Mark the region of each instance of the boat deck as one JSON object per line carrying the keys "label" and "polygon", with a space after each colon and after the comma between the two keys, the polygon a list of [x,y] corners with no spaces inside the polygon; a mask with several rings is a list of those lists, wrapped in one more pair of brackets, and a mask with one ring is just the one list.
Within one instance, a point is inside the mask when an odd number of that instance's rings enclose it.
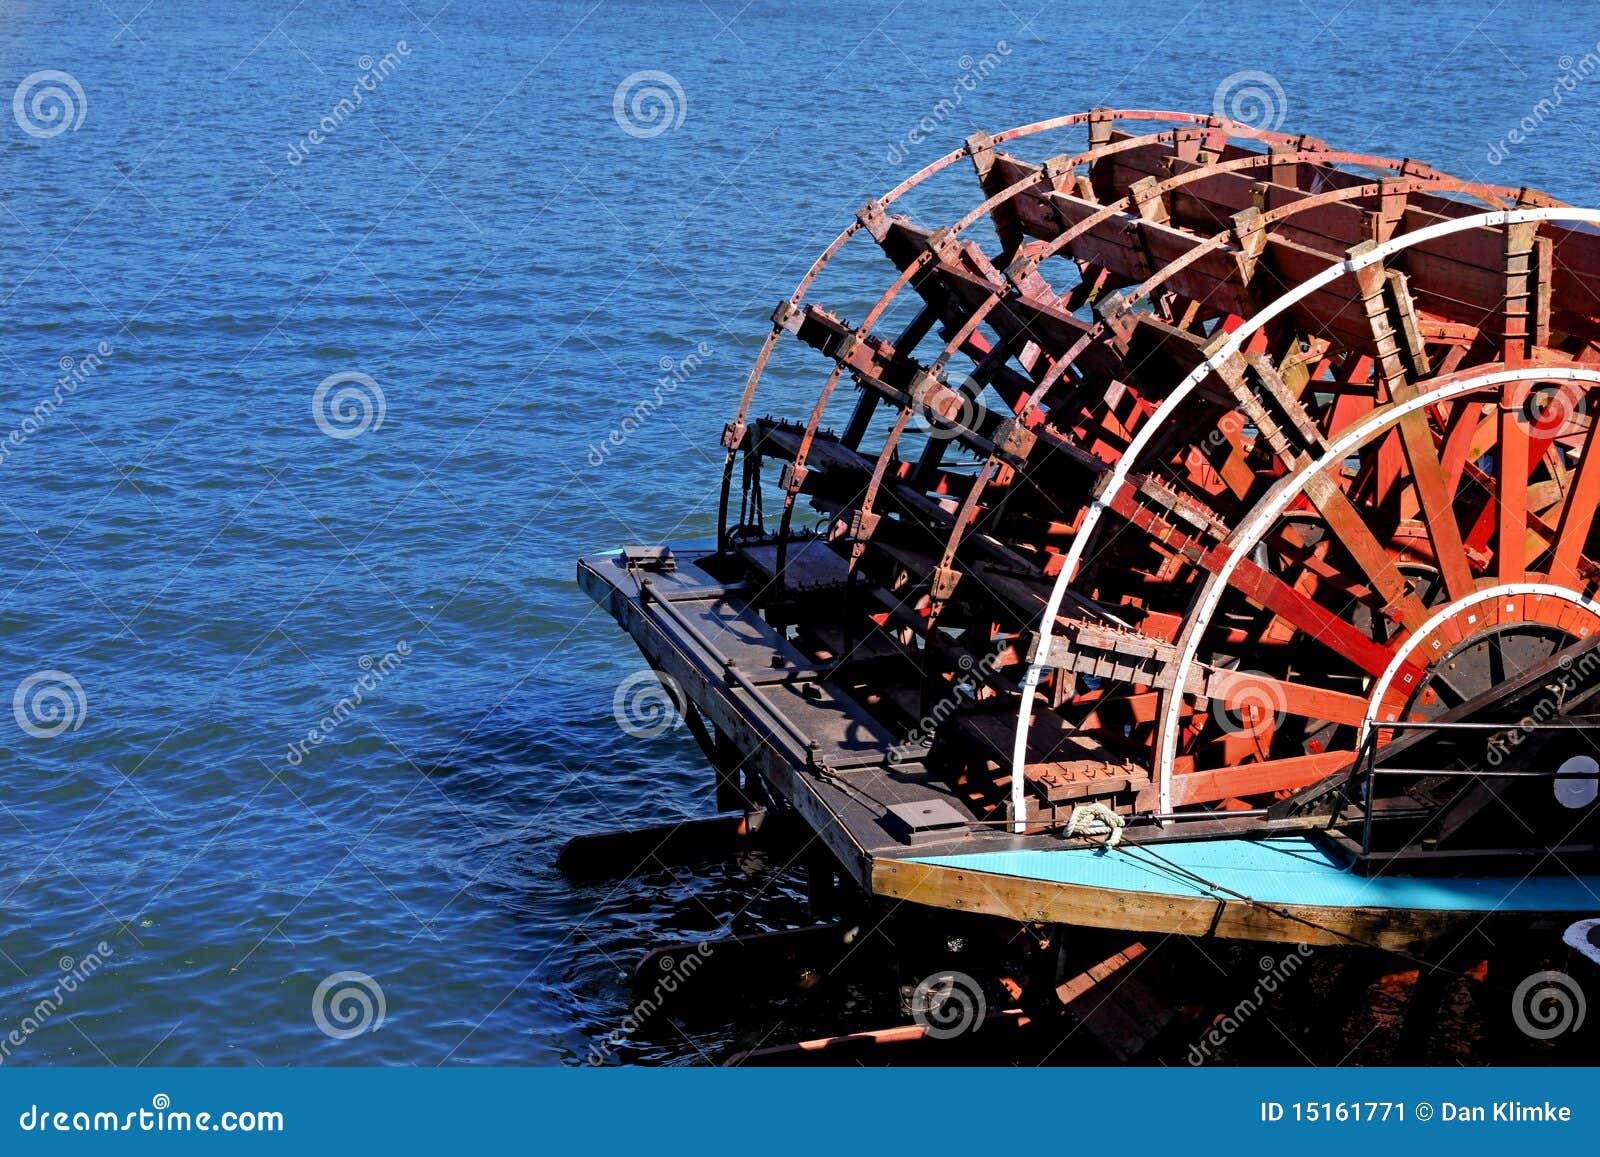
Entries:
{"label": "boat deck", "polygon": [[936,907],[1081,926],[1290,942],[1420,949],[1471,926],[1515,918],[1520,929],[1565,927],[1576,913],[1600,913],[1600,876],[1534,875],[1509,865],[1504,876],[1356,876],[1334,848],[1307,830],[1254,839],[1275,829],[1253,821],[1208,820],[1205,839],[1183,839],[1196,825],[1130,829],[1114,850],[1049,832],[1016,835],[989,816],[980,816],[824,667],[817,667],[752,609],[753,589],[719,581],[704,567],[711,554],[684,552],[673,569],[630,566],[622,553],[587,557],[578,563],[579,583],[633,638],[652,666],[675,681],[695,708],[829,848],[846,875],[873,894]]}

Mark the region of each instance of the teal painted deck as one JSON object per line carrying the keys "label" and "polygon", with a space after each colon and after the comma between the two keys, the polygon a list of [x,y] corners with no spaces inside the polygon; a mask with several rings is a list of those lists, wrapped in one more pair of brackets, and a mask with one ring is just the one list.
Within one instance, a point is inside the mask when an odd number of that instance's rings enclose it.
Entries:
{"label": "teal painted deck", "polygon": [[[1308,837],[1262,840],[1222,840],[1164,844],[1150,851],[1134,846],[1110,850],[1017,851],[917,858],[915,862],[1053,883],[1181,897],[1227,899],[1239,894],[1267,904],[1436,910],[1600,912],[1600,876],[1562,875],[1454,878],[1381,875],[1366,877],[1353,874]],[[1161,862],[1162,858],[1227,890],[1217,891]]]}

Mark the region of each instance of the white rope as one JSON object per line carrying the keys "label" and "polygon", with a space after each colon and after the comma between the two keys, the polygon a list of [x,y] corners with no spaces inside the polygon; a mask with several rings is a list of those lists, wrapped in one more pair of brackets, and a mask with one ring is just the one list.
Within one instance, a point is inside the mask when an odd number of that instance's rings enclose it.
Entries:
{"label": "white rope", "polygon": [[1109,835],[1106,846],[1116,847],[1127,821],[1102,801],[1094,801],[1086,804],[1073,807],[1065,832],[1067,838],[1085,835]]}

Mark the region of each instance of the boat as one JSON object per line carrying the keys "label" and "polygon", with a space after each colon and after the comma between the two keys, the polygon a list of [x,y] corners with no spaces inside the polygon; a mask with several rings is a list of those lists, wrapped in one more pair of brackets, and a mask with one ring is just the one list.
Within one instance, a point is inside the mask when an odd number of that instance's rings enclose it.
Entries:
{"label": "boat", "polygon": [[[721,842],[779,822],[828,852],[828,887],[846,886],[868,909],[998,921],[1059,945],[1069,929],[1401,953],[1431,969],[1458,966],[1467,942],[1560,946],[1563,929],[1600,908],[1600,631],[1600,423],[1600,216],[1530,188],[1497,186],[1207,113],[1097,109],[976,136],[864,206],[772,313],[772,326],[721,439],[720,519],[714,544],[633,546],[579,560],[579,584],[633,639],[656,677],[641,690],[700,743],[717,781]],[[932,228],[902,210],[913,203],[941,204],[960,178],[977,183],[964,216]],[[847,321],[812,292],[850,260],[841,291],[865,311]],[[822,356],[815,398],[794,407],[796,352]],[[626,833],[580,839],[566,859],[594,863],[621,839],[654,838]],[[857,288],[874,247],[886,289],[868,306]]]}

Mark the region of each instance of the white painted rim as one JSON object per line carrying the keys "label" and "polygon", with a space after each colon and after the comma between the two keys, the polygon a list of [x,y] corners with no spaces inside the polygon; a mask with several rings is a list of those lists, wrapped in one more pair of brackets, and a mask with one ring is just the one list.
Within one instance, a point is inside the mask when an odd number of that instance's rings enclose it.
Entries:
{"label": "white painted rim", "polygon": [[1563,935],[1563,942],[1594,963],[1600,966],[1600,950],[1589,938],[1590,932],[1600,925],[1600,919],[1586,919],[1570,925]]}
{"label": "white painted rim", "polygon": [[1600,605],[1568,589],[1545,583],[1506,583],[1480,590],[1464,598],[1443,606],[1407,638],[1373,688],[1359,741],[1364,742],[1375,723],[1394,721],[1376,719],[1379,707],[1403,664],[1410,656],[1443,622],[1470,607],[1501,598],[1531,594],[1540,595],[1578,606],[1600,617]]}

